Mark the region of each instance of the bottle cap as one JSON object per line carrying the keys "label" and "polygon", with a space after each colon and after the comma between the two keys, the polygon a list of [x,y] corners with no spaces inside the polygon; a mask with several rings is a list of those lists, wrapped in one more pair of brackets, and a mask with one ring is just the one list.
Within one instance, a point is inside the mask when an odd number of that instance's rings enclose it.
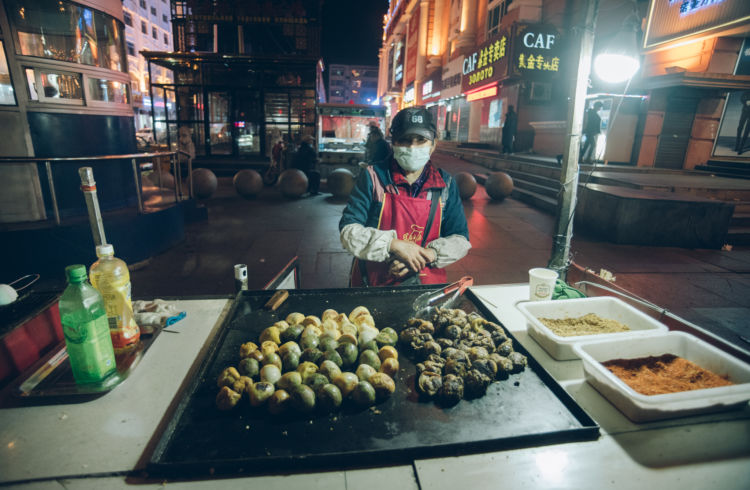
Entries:
{"label": "bottle cap", "polygon": [[97,257],[108,256],[112,256],[114,253],[113,245],[109,244],[102,244],[96,246],[96,253]]}
{"label": "bottle cap", "polygon": [[75,264],[66,267],[65,271],[68,282],[73,283],[80,283],[86,280],[87,276],[87,270],[85,265],[79,264]]}

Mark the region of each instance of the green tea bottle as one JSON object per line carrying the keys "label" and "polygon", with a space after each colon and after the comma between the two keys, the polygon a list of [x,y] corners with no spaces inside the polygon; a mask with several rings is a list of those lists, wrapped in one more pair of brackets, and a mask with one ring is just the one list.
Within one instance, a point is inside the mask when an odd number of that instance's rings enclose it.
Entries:
{"label": "green tea bottle", "polygon": [[97,382],[102,380],[115,371],[116,365],[113,347],[106,312],[101,295],[87,281],[87,271],[84,265],[77,264],[66,267],[67,287],[60,298],[59,307],[63,331],[70,363],[75,381],[80,384]]}

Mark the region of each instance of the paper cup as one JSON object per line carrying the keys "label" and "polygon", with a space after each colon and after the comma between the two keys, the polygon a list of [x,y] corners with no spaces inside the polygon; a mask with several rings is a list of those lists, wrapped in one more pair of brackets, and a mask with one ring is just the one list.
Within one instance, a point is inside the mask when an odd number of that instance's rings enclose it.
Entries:
{"label": "paper cup", "polygon": [[529,270],[530,300],[533,301],[548,300],[552,298],[557,278],[558,278],[558,273],[553,270],[544,268],[534,268]]}

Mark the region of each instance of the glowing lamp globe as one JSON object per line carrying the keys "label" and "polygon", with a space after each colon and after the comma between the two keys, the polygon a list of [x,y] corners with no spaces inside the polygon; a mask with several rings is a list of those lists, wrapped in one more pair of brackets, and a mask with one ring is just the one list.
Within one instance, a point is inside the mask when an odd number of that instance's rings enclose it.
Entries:
{"label": "glowing lamp globe", "polygon": [[636,57],[615,53],[603,53],[596,56],[594,62],[594,71],[599,78],[609,83],[621,83],[633,77],[640,67],[640,62]]}

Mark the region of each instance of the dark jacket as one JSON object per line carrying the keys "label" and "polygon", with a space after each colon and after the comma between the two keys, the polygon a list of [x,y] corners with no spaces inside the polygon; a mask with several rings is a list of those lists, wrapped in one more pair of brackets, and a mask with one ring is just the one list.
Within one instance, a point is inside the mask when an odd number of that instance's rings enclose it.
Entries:
{"label": "dark jacket", "polygon": [[292,163],[291,167],[298,169],[306,173],[315,169],[317,161],[317,155],[312,147],[307,142],[303,142],[292,158]]}
{"label": "dark jacket", "polygon": [[583,131],[585,135],[598,135],[601,131],[601,118],[593,108],[592,108],[587,111],[586,115],[586,119],[585,126]]}
{"label": "dark jacket", "polygon": [[[349,200],[339,223],[339,230],[352,223],[357,223],[368,227],[377,228],[383,204],[373,198],[373,186],[369,172],[364,171],[359,173],[355,186],[350,195]],[[447,195],[444,201],[442,220],[440,227],[440,236],[462,235],[469,240],[468,228],[462,203],[455,180],[448,173],[441,169],[436,169],[447,186]],[[390,170],[390,159],[375,163],[373,166],[384,187],[394,183]]]}
{"label": "dark jacket", "polygon": [[391,151],[387,142],[381,137],[376,140],[370,137],[365,144],[365,154],[364,161],[368,163],[372,163],[386,160],[390,155]]}

